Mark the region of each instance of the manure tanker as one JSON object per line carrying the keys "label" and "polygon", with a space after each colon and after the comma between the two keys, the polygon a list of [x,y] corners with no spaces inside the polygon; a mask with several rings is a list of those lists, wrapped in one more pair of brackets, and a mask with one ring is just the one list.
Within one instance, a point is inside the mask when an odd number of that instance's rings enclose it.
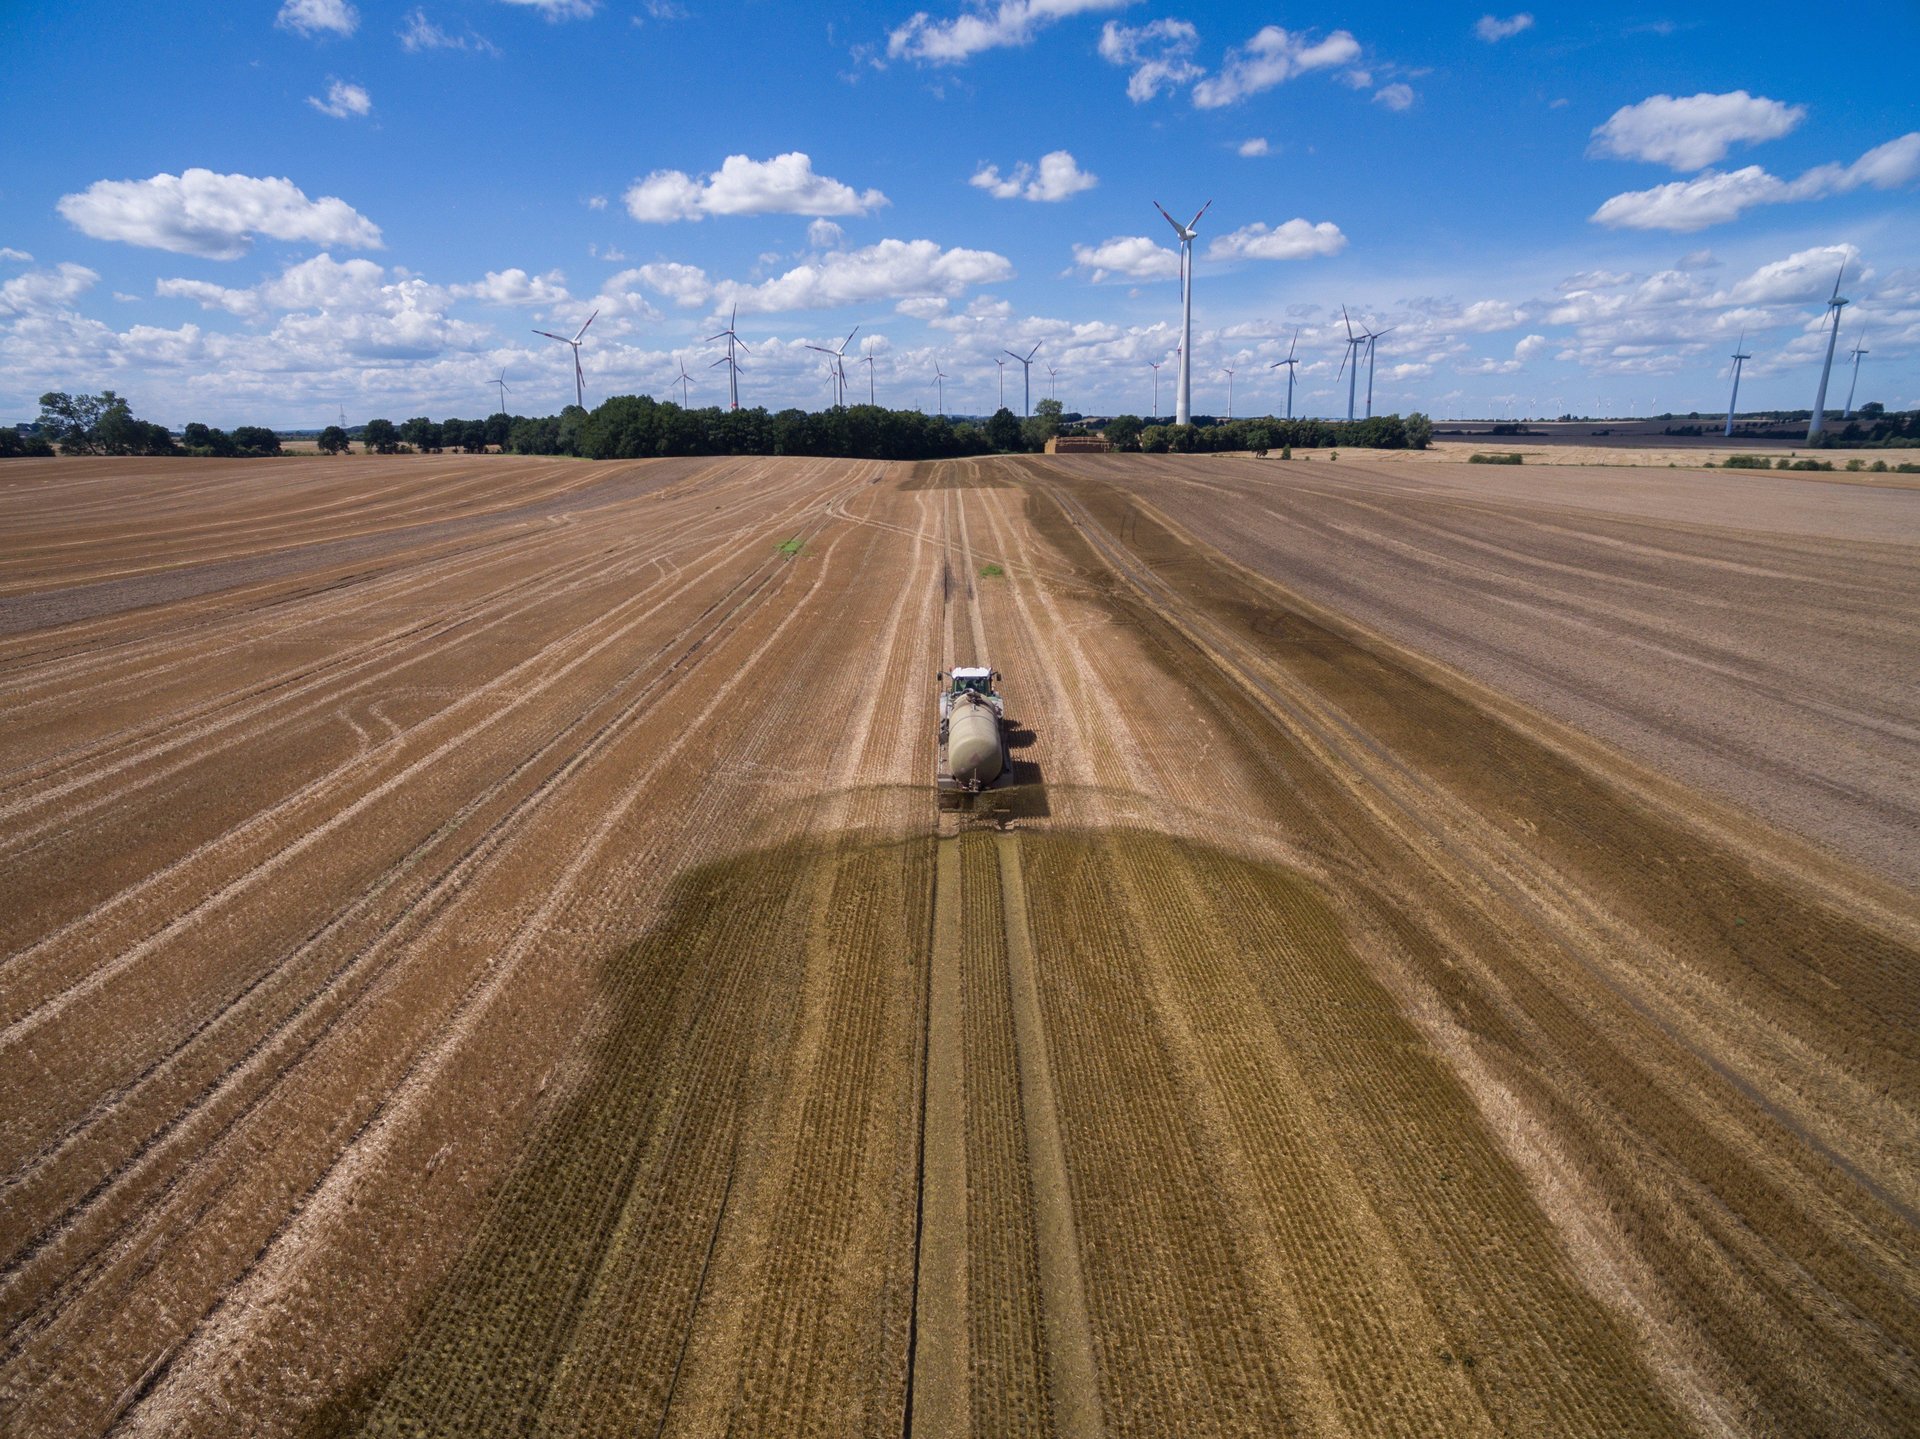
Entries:
{"label": "manure tanker", "polygon": [[988,667],[957,667],[950,673],[940,672],[938,788],[942,794],[973,794],[1005,780],[1009,771],[1002,698],[992,687],[999,676]]}

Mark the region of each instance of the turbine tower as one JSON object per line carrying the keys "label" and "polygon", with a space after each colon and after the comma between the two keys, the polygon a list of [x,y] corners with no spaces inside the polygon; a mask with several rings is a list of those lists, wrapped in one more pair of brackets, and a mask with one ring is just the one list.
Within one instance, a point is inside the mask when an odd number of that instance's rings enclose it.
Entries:
{"label": "turbine tower", "polygon": [[946,377],[940,368],[939,362],[936,357],[934,376],[936,386],[937,404],[937,417],[944,417],[944,397],[943,382]]}
{"label": "turbine tower", "polygon": [[1158,372],[1163,362],[1148,362],[1153,372],[1153,391],[1154,395],[1152,417],[1157,419],[1158,413]]}
{"label": "turbine tower", "polygon": [[874,374],[875,358],[869,346],[871,342],[871,336],[870,341],[863,344],[863,354],[861,358],[868,367],[869,371],[869,404],[876,407]]}
{"label": "turbine tower", "polygon": [[1732,387],[1724,434],[1729,439],[1733,433],[1735,412],[1742,367],[1745,360],[1752,358],[1751,354],[1744,353],[1744,329],[1732,357],[1733,362]]}
{"label": "turbine tower", "polygon": [[995,362],[998,369],[998,408],[1004,408],[1004,367],[1006,363],[1006,359],[996,357]]}
{"label": "turbine tower", "polygon": [[1369,376],[1366,400],[1366,417],[1371,419],[1374,369],[1375,341],[1395,328],[1390,326],[1388,331],[1364,333],[1367,355]]}
{"label": "turbine tower", "polygon": [[1853,361],[1853,373],[1850,383],[1846,405],[1842,419],[1850,419],[1853,411],[1853,402],[1857,385],[1860,358],[1871,353],[1863,347],[1864,329],[1854,347],[1849,353]]}
{"label": "turbine tower", "polygon": [[676,360],[679,370],[678,381],[682,386],[683,393],[682,406],[683,410],[689,408],[688,398],[690,378],[684,367],[684,360],[676,354]]}
{"label": "turbine tower", "polygon": [[1295,357],[1299,327],[1297,326],[1290,346],[1289,355],[1284,360],[1272,363],[1269,368],[1277,368],[1283,366],[1288,367],[1287,420],[1293,419],[1293,399],[1297,361]]}
{"label": "turbine tower", "polygon": [[1031,413],[1030,386],[1030,371],[1033,358],[1043,342],[1037,342],[1024,358],[1011,350],[1002,352],[1022,364],[1025,381],[1025,395],[1024,404],[1025,414],[1030,417]]}
{"label": "turbine tower", "polygon": [[576,405],[584,410],[584,384],[579,352],[585,332],[597,316],[597,308],[572,339],[550,332],[535,330],[534,332],[570,345],[572,349],[576,381]]}
{"label": "turbine tower", "polygon": [[1155,207],[1174,229],[1180,240],[1180,275],[1182,287],[1182,338],[1176,397],[1176,424],[1187,425],[1191,423],[1191,379],[1189,358],[1191,342],[1192,244],[1197,235],[1197,224],[1211,204],[1209,199],[1186,226],[1181,225],[1155,200]]}
{"label": "turbine tower", "polygon": [[[1357,380],[1357,350],[1365,341],[1354,335],[1344,305],[1342,309],[1343,321],[1347,330],[1347,351],[1341,363],[1340,371],[1348,371],[1349,385],[1349,396],[1347,419],[1351,423],[1354,418],[1356,384]],[[1336,382],[1340,375],[1337,371]]]}
{"label": "turbine tower", "polygon": [[1838,295],[1839,287],[1844,274],[1845,261],[1843,259],[1828,306],[1832,319],[1828,345],[1815,403],[1810,419],[1807,439],[1810,443],[1823,432],[1824,407],[1831,365],[1835,350],[1842,309],[1850,301]]}
{"label": "turbine tower", "polygon": [[1233,385],[1235,370],[1230,367],[1223,367],[1223,372],[1227,376],[1229,383],[1229,389],[1226,416],[1227,420],[1231,421],[1233,413],[1232,407],[1233,401]]}
{"label": "turbine tower", "polygon": [[725,338],[727,342],[727,351],[723,359],[715,362],[710,368],[725,364],[729,370],[730,409],[738,411],[739,407],[737,380],[739,368],[735,354],[736,346],[740,351],[751,353],[738,339],[734,324],[737,318],[737,301],[731,311],[728,325],[724,330],[706,338],[710,341]]}
{"label": "turbine tower", "polygon": [[1055,398],[1055,381],[1058,373],[1056,368],[1049,363],[1046,367],[1049,382],[1048,389],[1048,395],[1050,399]]}
{"label": "turbine tower", "polygon": [[846,376],[844,366],[844,357],[847,346],[860,327],[857,324],[836,350],[810,344],[805,347],[829,356],[836,379],[836,404],[840,407],[845,408]]}
{"label": "turbine tower", "polygon": [[506,413],[506,403],[505,396],[510,390],[504,379],[504,368],[495,381],[489,382],[495,384],[499,389],[500,412]]}

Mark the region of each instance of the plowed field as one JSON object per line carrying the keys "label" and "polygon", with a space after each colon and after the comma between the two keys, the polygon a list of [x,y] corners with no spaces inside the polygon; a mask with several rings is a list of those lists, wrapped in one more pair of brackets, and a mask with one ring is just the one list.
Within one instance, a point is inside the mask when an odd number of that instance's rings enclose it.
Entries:
{"label": "plowed field", "polygon": [[[1088,457],[901,465],[745,458],[602,464],[497,458],[7,463],[0,497],[0,1429],[23,1434],[1907,1435],[1920,1430],[1920,712],[1920,492],[1777,478],[1544,467],[1520,475],[1340,462]],[[983,658],[1004,673],[1017,785],[973,814],[940,814],[932,792],[934,671]]]}

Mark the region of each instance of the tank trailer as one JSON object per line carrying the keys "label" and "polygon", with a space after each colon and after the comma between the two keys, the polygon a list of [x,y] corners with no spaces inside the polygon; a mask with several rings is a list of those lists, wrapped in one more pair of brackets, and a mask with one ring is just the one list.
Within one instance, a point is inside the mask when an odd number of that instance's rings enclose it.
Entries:
{"label": "tank trailer", "polygon": [[993,685],[1002,677],[986,665],[940,672],[937,785],[943,805],[965,803],[965,797],[1004,783],[1009,776],[1008,750],[1004,726],[1004,701]]}

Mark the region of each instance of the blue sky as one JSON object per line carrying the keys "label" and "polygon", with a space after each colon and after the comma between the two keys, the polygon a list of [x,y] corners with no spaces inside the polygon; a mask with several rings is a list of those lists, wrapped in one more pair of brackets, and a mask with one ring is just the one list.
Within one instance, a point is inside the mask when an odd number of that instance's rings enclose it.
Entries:
{"label": "blue sky", "polygon": [[1041,343],[1033,389],[1088,412],[1149,411],[1155,360],[1169,413],[1179,313],[1172,234],[1152,200],[1186,218],[1207,199],[1195,276],[1195,412],[1224,413],[1231,365],[1235,414],[1285,410],[1282,358],[1299,326],[1298,413],[1344,412],[1340,307],[1379,330],[1375,409],[1481,415],[1725,407],[1729,353],[1746,333],[1742,407],[1811,404],[1833,274],[1847,260],[1842,358],[1866,328],[1859,399],[1920,407],[1920,114],[1906,69],[1920,47],[1920,10],[1905,2],[1852,7],[1842,39],[1818,43],[1800,7],[1739,4],[1629,9],[1329,3],[1279,6],[1064,0],[806,6],[690,0],[279,0],[159,7],[75,1],[7,6],[8,82],[0,94],[0,418],[30,418],[44,389],[120,390],[147,419],[286,425],[488,412],[503,369],[516,412],[551,413],[572,397],[566,350],[533,329],[572,331],[597,309],[584,349],[589,405],[611,393],[665,393],[684,356],[697,405],[725,396],[709,336],[738,304],[743,402],[818,407],[830,395],[812,344],[835,344],[857,323],[882,404],[931,408],[938,361],[950,411],[985,412],[997,401],[996,353]]}

